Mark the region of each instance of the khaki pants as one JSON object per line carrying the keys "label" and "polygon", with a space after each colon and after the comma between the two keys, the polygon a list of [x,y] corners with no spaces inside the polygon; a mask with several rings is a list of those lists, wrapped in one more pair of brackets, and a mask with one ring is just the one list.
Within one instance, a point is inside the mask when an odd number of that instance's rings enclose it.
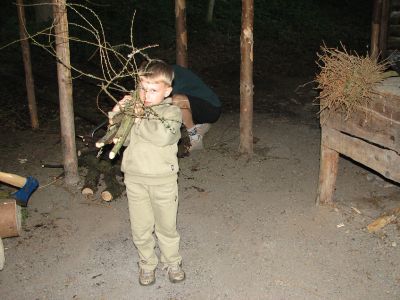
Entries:
{"label": "khaki pants", "polygon": [[159,246],[161,253],[161,262],[167,265],[174,265],[180,263],[182,259],[179,253],[179,247],[180,237],[176,229],[176,220],[178,204],[178,191],[177,182],[160,185],[149,185],[131,182],[128,178],[125,177],[125,183],[127,191],[129,209],[133,241],[138,250],[140,259],[139,266],[146,270],[153,270],[157,267],[158,259],[155,253],[155,240],[153,234],[153,230],[157,237]]}

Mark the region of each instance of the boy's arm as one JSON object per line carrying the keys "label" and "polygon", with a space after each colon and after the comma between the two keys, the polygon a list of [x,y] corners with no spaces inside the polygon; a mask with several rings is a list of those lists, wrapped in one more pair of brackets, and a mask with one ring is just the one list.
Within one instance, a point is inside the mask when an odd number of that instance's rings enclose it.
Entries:
{"label": "boy's arm", "polygon": [[169,105],[163,112],[161,116],[155,116],[151,115],[148,119],[142,119],[140,125],[137,130],[139,135],[146,140],[158,146],[163,146],[170,145],[174,144],[178,142],[180,138],[180,129],[182,122],[182,116],[180,108],[173,105]]}

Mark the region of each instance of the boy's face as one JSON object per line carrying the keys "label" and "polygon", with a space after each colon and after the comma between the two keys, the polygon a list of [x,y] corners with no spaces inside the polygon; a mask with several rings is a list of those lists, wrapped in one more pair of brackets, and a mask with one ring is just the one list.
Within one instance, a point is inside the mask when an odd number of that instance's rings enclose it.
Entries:
{"label": "boy's face", "polygon": [[140,76],[139,89],[139,95],[145,106],[151,106],[160,104],[165,98],[169,96],[173,88],[159,79],[161,78],[148,78],[144,76]]}

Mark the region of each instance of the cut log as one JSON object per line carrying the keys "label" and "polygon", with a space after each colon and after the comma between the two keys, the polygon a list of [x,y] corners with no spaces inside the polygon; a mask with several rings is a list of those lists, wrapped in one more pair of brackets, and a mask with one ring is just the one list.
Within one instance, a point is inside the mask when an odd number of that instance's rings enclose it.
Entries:
{"label": "cut log", "polygon": [[98,168],[97,165],[99,161],[94,155],[85,155],[87,156],[80,157],[80,164],[85,167],[86,167],[88,171],[86,175],[83,187],[81,191],[83,195],[88,195],[96,193],[98,184],[100,177],[101,173]]}
{"label": "cut log", "polygon": [[103,174],[107,193],[101,195],[105,201],[110,201],[117,198],[123,193],[124,187],[119,183],[117,179],[117,175],[120,174],[120,164],[116,164],[115,161],[111,161],[106,157],[108,153],[103,153],[98,159],[94,153],[85,153],[85,155],[80,158],[80,165],[86,167],[88,171],[85,180],[82,190],[82,194],[88,196],[93,195],[97,192],[100,178],[101,174]]}
{"label": "cut log", "polygon": [[119,167],[115,166],[113,168],[108,171],[110,172],[104,173],[104,180],[106,184],[106,188],[102,193],[101,195],[103,200],[108,201],[112,201],[110,200],[116,199],[121,196],[125,188],[117,181],[116,177],[119,172]]}
{"label": "cut log", "polygon": [[82,195],[86,196],[90,196],[94,194],[94,193],[93,189],[92,189],[88,187],[84,187],[81,192],[82,194]]}
{"label": "cut log", "polygon": [[107,202],[111,201],[112,199],[113,201],[113,195],[108,191],[103,191],[101,194],[102,199]]}
{"label": "cut log", "polygon": [[3,269],[5,261],[4,247],[3,244],[1,237],[0,238],[0,272]]}
{"label": "cut log", "polygon": [[0,203],[0,237],[2,238],[18,236],[20,235],[21,227],[21,211],[20,206],[16,204],[16,201],[12,199],[5,200]]}

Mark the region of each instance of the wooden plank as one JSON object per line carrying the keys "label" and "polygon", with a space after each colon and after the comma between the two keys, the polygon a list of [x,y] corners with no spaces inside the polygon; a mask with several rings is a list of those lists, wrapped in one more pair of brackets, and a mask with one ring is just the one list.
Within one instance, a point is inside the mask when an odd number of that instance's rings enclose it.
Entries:
{"label": "wooden plank", "polygon": [[[387,44],[387,48],[390,49],[399,49],[400,47],[400,37],[394,37],[392,36],[388,38]],[[400,19],[399,20],[400,22]]]}
{"label": "wooden plank", "polygon": [[[319,175],[319,182],[316,201],[316,205],[328,205],[332,204],[333,200],[333,195],[335,187],[338,169],[338,165],[339,153],[336,151],[326,147],[324,142],[322,140],[321,145],[320,172]],[[324,126],[322,129],[322,139],[327,135],[324,132],[326,128]]]}
{"label": "wooden plank", "polygon": [[400,182],[400,156],[394,151],[376,146],[358,138],[347,135],[337,130],[330,128],[324,128],[322,132],[322,137],[321,141],[322,145],[338,152],[376,171],[389,179]]}
{"label": "wooden plank", "polygon": [[392,25],[392,23],[389,27],[389,35],[395,37],[400,37],[400,25]]}
{"label": "wooden plank", "polygon": [[[397,108],[396,106],[394,106],[395,110],[399,111],[399,109],[400,109],[398,105],[400,102],[400,77],[389,77],[384,80],[380,83],[375,85],[374,88],[377,92],[384,94],[385,97],[390,97],[390,96],[394,97],[388,99],[395,103],[393,104],[397,104]],[[374,100],[379,102],[379,99]]]}
{"label": "wooden plank", "polygon": [[[400,98],[392,95],[383,94],[382,92],[382,94],[377,96],[377,101],[372,102],[369,107],[370,109],[383,116],[391,120],[391,122],[400,122]],[[393,100],[398,99],[398,102]],[[400,93],[400,88],[399,91]]]}
{"label": "wooden plank", "polygon": [[[341,113],[331,113],[324,123],[320,124],[352,135],[393,150],[400,153],[400,122],[396,121],[381,115],[372,110],[365,108],[355,111],[346,121],[346,116]],[[321,114],[321,120],[324,120],[326,113]]]}

